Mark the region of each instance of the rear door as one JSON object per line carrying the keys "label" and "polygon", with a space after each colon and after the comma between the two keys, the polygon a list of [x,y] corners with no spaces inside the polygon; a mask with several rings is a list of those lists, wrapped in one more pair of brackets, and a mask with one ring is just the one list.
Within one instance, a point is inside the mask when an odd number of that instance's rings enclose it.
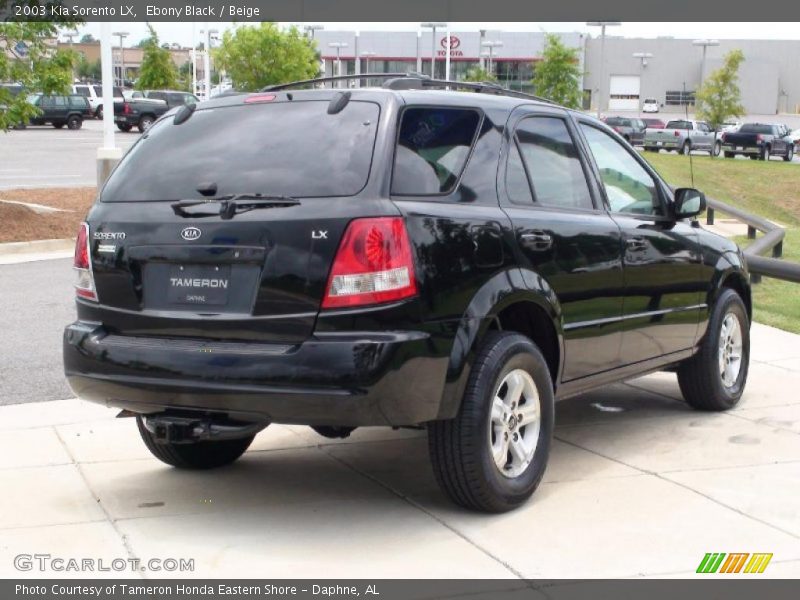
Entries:
{"label": "rear door", "polygon": [[666,190],[639,156],[607,132],[588,121],[580,121],[580,128],[590,150],[603,185],[610,214],[622,230],[624,242],[624,267],[625,299],[623,308],[621,361],[626,365],[689,348],[694,344],[698,321],[705,308],[702,300],[706,285],[702,277],[700,251],[697,232],[689,223],[668,219]]}
{"label": "rear door", "polygon": [[541,277],[555,294],[560,309],[564,339],[564,364],[562,380],[572,380],[619,366],[621,337],[619,323],[622,314],[624,289],[620,228],[604,210],[591,173],[576,144],[574,125],[563,111],[524,108],[512,114],[502,185],[501,201],[512,221],[523,266]]}
{"label": "rear door", "polygon": [[[89,217],[94,275],[105,327],[132,335],[161,335],[286,342],[302,341],[311,334],[325,289],[328,273],[344,229],[354,217],[398,214],[389,200],[370,200],[361,194],[368,182],[381,112],[379,103],[353,100],[337,114],[327,114],[328,101],[293,101],[211,108],[195,111],[188,120],[176,126],[171,118],[156,124],[132,148],[110,178]],[[219,215],[219,202],[184,207],[180,216],[171,205],[185,199],[203,202],[204,193],[217,197],[232,194],[292,195],[300,204],[248,210],[226,219]]]}

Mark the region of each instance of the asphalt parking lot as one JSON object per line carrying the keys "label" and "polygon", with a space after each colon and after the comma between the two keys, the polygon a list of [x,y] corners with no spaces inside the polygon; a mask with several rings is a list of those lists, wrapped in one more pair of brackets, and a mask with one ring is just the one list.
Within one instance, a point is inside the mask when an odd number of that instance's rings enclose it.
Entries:
{"label": "asphalt parking lot", "polygon": [[[23,130],[14,130],[0,134],[0,189],[83,186],[94,186],[96,182],[96,151],[103,142],[102,121],[85,121],[81,130],[56,129],[50,126],[29,127]],[[115,128],[115,143],[125,151],[137,140],[140,134],[136,131],[129,133],[122,133]]]}

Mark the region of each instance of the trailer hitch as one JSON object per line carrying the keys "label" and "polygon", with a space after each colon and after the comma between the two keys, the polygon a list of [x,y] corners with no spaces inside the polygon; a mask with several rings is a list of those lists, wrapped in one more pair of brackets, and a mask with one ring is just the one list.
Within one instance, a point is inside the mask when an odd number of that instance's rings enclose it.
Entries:
{"label": "trailer hitch", "polygon": [[167,415],[143,415],[142,420],[145,427],[153,436],[157,443],[184,444],[194,443],[202,441],[214,441],[238,439],[254,435],[266,427],[268,422],[245,423],[230,421],[213,420],[209,418],[197,418]]}

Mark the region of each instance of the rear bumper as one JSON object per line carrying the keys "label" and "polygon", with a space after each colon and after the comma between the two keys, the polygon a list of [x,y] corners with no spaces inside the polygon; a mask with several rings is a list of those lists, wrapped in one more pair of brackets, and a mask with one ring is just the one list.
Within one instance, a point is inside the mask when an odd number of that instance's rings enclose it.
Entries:
{"label": "rear bumper", "polygon": [[761,146],[739,146],[734,144],[722,143],[721,149],[726,152],[732,152],[736,154],[761,154],[763,147]]}
{"label": "rear bumper", "polygon": [[415,331],[317,334],[301,344],[287,345],[251,343],[233,343],[111,335],[99,324],[78,321],[65,328],[63,346],[65,374],[75,394],[83,399],[148,415],[170,409],[224,413],[242,420],[315,425],[411,425],[437,419],[444,387],[448,358],[437,353],[428,333]]}

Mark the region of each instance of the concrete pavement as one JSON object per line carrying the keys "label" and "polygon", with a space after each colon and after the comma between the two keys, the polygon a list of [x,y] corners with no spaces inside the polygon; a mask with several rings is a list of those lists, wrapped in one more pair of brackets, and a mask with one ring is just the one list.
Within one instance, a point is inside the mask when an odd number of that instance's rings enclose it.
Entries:
{"label": "concrete pavement", "polygon": [[[544,482],[530,503],[515,512],[491,517],[454,508],[438,491],[428,462],[425,432],[364,429],[341,441],[326,440],[305,427],[269,426],[237,464],[212,472],[182,472],[165,466],[148,455],[131,419],[115,419],[113,410],[74,400],[0,406],[0,563],[0,577],[49,575],[38,572],[19,573],[12,564],[18,553],[47,553],[60,557],[195,559],[195,570],[168,576],[348,577],[539,578],[584,577],[691,577],[706,552],[769,552],[775,555],[762,577],[800,577],[800,336],[756,324],[752,332],[753,361],[747,391],[738,409],[725,414],[692,412],[681,400],[674,374],[657,374],[558,403],[556,441]],[[157,577],[165,573],[137,572],[139,577]]]}

